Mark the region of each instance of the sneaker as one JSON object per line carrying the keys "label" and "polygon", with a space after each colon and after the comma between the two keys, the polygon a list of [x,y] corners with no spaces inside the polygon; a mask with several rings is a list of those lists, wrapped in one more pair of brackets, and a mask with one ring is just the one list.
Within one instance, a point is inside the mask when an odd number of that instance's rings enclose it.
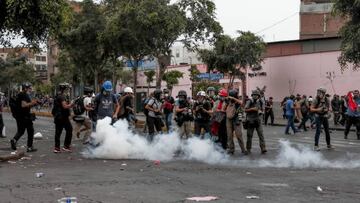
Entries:
{"label": "sneaker", "polygon": [[55,147],[53,151],[55,153],[61,153],[61,152],[60,148]]}
{"label": "sneaker", "polygon": [[37,149],[32,147],[28,147],[27,149],[28,150],[26,151],[31,153],[32,152],[36,152],[37,150]]}
{"label": "sneaker", "polygon": [[261,150],[261,154],[266,154],[267,152],[267,150],[265,149],[263,150]]}
{"label": "sneaker", "polygon": [[344,139],[348,139],[347,134],[346,136],[345,134]]}
{"label": "sneaker", "polygon": [[71,153],[72,151],[73,150],[69,147],[64,147],[63,146],[62,151]]}
{"label": "sneaker", "polygon": [[320,151],[320,150],[319,146],[314,146],[314,151]]}
{"label": "sneaker", "polygon": [[229,151],[231,150],[227,151],[227,154],[230,155],[234,155],[234,151]]}
{"label": "sneaker", "polygon": [[330,150],[336,149],[331,145],[327,145],[327,149]]}
{"label": "sneaker", "polygon": [[16,150],[17,149],[16,145],[16,141],[13,139],[10,141],[11,147],[12,150]]}

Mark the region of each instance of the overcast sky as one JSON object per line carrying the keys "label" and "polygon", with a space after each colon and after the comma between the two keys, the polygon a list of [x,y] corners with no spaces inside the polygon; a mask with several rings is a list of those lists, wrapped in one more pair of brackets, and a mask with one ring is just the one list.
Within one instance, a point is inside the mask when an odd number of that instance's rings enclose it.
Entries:
{"label": "overcast sky", "polygon": [[[232,36],[236,36],[236,30],[249,31],[256,33],[264,38],[266,42],[299,39],[299,20],[300,0],[212,0],[216,3],[218,20],[223,27],[225,34],[228,34]],[[269,28],[261,32],[260,31],[266,28]]]}

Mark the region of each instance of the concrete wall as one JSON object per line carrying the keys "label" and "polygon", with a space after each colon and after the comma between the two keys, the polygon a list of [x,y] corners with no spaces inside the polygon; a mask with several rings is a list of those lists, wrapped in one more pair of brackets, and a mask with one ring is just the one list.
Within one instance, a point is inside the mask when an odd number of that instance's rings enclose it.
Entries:
{"label": "concrete wall", "polygon": [[[267,58],[262,65],[263,67],[263,71],[267,72],[267,76],[261,77],[248,78],[248,92],[257,87],[267,86],[266,96],[274,96],[275,101],[279,101],[283,99],[283,97],[293,94],[298,94],[315,95],[317,87],[325,87],[331,95],[335,93],[342,95],[353,89],[359,88],[360,72],[355,72],[347,69],[344,73],[341,73],[337,59],[340,54],[339,50],[332,52],[328,52],[298,55],[278,57]],[[327,72],[335,72],[335,77],[333,82],[334,86],[334,91],[329,79],[327,79]]]}

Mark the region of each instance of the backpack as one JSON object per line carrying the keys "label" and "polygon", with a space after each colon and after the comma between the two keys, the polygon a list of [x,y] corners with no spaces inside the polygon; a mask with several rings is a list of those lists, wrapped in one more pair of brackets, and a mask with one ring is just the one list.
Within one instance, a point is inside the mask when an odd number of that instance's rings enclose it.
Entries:
{"label": "backpack", "polygon": [[16,118],[19,116],[21,109],[20,102],[18,98],[18,96],[14,96],[16,97],[11,97],[9,101],[9,106],[13,117]]}
{"label": "backpack", "polygon": [[307,114],[309,109],[308,108],[305,101],[304,100],[301,104],[301,113],[303,114]]}
{"label": "backpack", "polygon": [[84,97],[81,97],[77,98],[74,102],[74,104],[73,111],[75,115],[82,115],[86,110],[84,104]]}

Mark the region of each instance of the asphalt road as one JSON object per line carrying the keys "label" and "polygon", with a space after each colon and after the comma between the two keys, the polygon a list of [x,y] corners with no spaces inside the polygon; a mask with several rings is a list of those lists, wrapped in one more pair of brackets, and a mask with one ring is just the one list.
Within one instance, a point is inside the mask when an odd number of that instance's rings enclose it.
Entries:
{"label": "asphalt road", "polygon": [[[80,153],[82,149],[81,141],[77,140],[73,141],[75,152],[70,153],[52,154],[54,133],[54,126],[50,118],[39,118],[35,123],[35,132],[40,132],[44,135],[44,139],[35,141],[35,146],[40,150],[32,154],[26,154],[32,159],[17,161],[13,163],[0,163],[0,202],[55,202],[59,199],[66,196],[77,197],[78,202],[186,202],[187,197],[212,195],[220,198],[215,202],[360,202],[360,189],[359,168],[351,169],[316,168],[284,168],[268,167],[258,168],[245,166],[213,165],[192,161],[175,160],[168,162],[161,162],[159,166],[148,160],[115,160],[85,159]],[[266,127],[264,131],[269,153],[265,155],[260,155],[256,135],[253,154],[247,158],[254,160],[260,159],[271,160],[277,156],[279,149],[279,140],[284,138],[289,140],[293,143],[300,143],[312,148],[314,131],[293,136],[284,136],[284,127]],[[349,140],[343,140],[343,132],[333,131],[332,136],[332,144],[337,148],[333,151],[322,150],[321,152],[328,160],[333,161],[350,154],[354,157],[360,157],[360,141],[356,140],[354,133],[349,136]],[[16,131],[15,122],[7,113],[4,117],[8,138],[0,139],[0,154],[11,153],[8,141]],[[235,160],[245,158],[237,152],[233,158]],[[19,146],[24,145],[26,140],[26,134],[21,140]],[[38,178],[34,175],[38,172],[42,172],[45,176]],[[247,196],[256,196],[260,199],[248,199]],[[322,147],[325,147],[323,134],[321,140]],[[318,185],[324,191],[317,191]]]}

